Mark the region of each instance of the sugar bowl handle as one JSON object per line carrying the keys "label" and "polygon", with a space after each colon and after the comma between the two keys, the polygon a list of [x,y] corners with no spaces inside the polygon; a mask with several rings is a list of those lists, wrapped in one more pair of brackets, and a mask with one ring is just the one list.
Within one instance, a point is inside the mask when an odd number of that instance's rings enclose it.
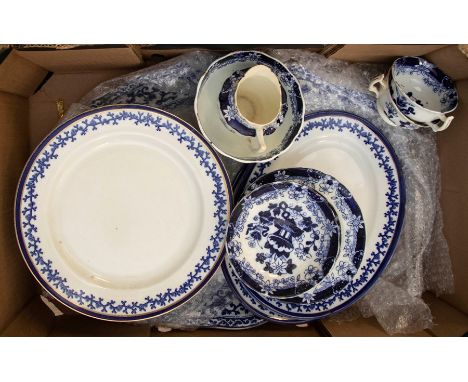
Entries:
{"label": "sugar bowl handle", "polygon": [[386,88],[385,81],[384,83],[385,74],[381,74],[372,80],[369,85],[369,91],[374,92],[377,98],[378,98],[381,91]]}
{"label": "sugar bowl handle", "polygon": [[439,132],[444,130],[448,128],[454,118],[455,117],[451,116],[447,118],[446,118],[442,125],[440,126],[433,124],[431,124],[431,127],[434,132]]}

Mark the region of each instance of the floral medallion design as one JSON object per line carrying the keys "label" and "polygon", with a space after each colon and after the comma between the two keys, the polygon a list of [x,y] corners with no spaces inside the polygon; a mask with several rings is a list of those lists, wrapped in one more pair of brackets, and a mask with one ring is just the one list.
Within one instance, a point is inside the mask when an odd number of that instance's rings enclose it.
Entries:
{"label": "floral medallion design", "polygon": [[337,214],[341,230],[340,250],[337,257],[329,258],[324,265],[324,273],[327,275],[310,290],[298,296],[284,299],[285,301],[298,302],[308,302],[312,299],[321,299],[346,286],[352,279],[356,273],[361,263],[365,247],[365,239],[366,235],[364,221],[359,206],[348,189],[333,177],[317,170],[305,168],[291,168],[278,170],[265,174],[249,185],[247,192],[251,191],[260,186],[268,183],[282,181],[289,181],[304,185],[321,193],[333,207]]}
{"label": "floral medallion design", "polygon": [[338,252],[339,242],[339,223],[334,210],[320,194],[305,186],[289,182],[276,182],[261,186],[247,196],[238,204],[233,212],[228,231],[227,257],[239,275],[251,288],[267,295],[285,297],[294,296],[313,287],[325,276],[324,269],[330,258],[335,258]]}

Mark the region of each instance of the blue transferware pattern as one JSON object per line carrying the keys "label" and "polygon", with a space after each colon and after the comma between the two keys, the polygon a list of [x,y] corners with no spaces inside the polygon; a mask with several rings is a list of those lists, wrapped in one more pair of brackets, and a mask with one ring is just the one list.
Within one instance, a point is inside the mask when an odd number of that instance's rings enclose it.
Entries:
{"label": "blue transferware pattern", "polygon": [[[440,102],[443,107],[440,111],[443,113],[451,112],[458,104],[458,95],[454,83],[449,77],[433,64],[422,58],[418,57],[403,57],[396,60],[393,65],[393,78],[403,74],[418,77],[431,89],[433,93],[439,95]],[[406,93],[412,100],[422,107],[426,107],[425,103],[413,92]]]}
{"label": "blue transferware pattern", "polygon": [[253,289],[272,296],[288,297],[297,295],[311,288],[324,277],[337,255],[339,246],[339,224],[335,212],[323,196],[305,186],[289,182],[279,182],[264,185],[249,194],[238,204],[231,215],[227,238],[227,252],[229,260],[243,281]]}
{"label": "blue transferware pattern", "polygon": [[380,83],[381,90],[376,89],[375,86],[373,91],[377,93],[377,101],[376,103],[377,109],[382,118],[390,125],[409,130],[414,130],[427,125],[417,122],[415,122],[407,118],[398,108],[393,98],[392,87],[388,85],[391,81],[391,71],[388,77],[383,78],[377,83]]}
{"label": "blue transferware pattern", "polygon": [[[385,194],[386,202],[385,223],[380,229],[378,240],[365,250],[361,265],[353,279],[342,289],[328,297],[316,301],[312,299],[303,303],[284,302],[280,299],[265,297],[255,293],[256,297],[263,303],[271,308],[295,317],[301,318],[318,319],[343,310],[363,296],[376,281],[387,265],[395,249],[402,227],[404,217],[405,195],[405,189],[398,161],[393,149],[386,139],[371,123],[360,117],[346,112],[336,111],[315,112],[306,116],[306,123],[296,141],[300,141],[307,138],[314,130],[344,132],[352,135],[366,145],[385,175],[387,190]],[[248,184],[255,182],[258,178],[267,172],[274,161],[257,164],[248,180]],[[331,285],[335,280],[330,280]]]}
{"label": "blue transferware pattern", "polygon": [[252,313],[246,306],[245,302],[239,299],[236,292],[230,286],[226,281],[222,270],[218,269],[205,287],[191,299],[186,303],[174,310],[166,314],[148,321],[152,325],[181,329],[204,328],[231,329],[229,330],[246,329],[258,326],[265,323],[265,319]]}
{"label": "blue transferware pattern", "polygon": [[[276,136],[276,140],[271,138],[271,142],[279,141],[275,145],[270,147],[267,139],[267,151],[260,153],[256,152],[249,157],[236,156],[236,152],[226,152],[226,148],[222,149],[219,142],[212,141],[213,146],[224,155],[239,161],[247,163],[265,161],[273,158],[279,155],[287,149],[300,131],[304,120],[305,107],[301,88],[298,82],[292,73],[279,61],[263,53],[252,51],[240,51],[225,56],[212,63],[198,84],[198,92],[195,101],[195,113],[201,130],[208,140],[211,140],[207,133],[203,121],[202,112],[197,105],[203,97],[200,96],[203,92],[209,82],[217,72],[225,68],[232,70],[225,78],[229,78],[234,72],[241,70],[248,69],[257,65],[263,65],[269,68],[276,76],[284,92],[282,98],[286,96],[286,107],[283,107],[284,115],[281,122],[276,125],[274,130],[266,135],[272,138]],[[228,110],[228,115],[232,116],[232,110]],[[232,142],[229,140],[229,147],[233,147]],[[226,124],[232,132],[231,126],[223,122],[225,126]],[[221,117],[223,121],[225,117]]]}
{"label": "blue transferware pattern", "polygon": [[[226,123],[242,135],[256,137],[256,130],[249,126],[249,122],[244,119],[240,114],[235,104],[235,93],[239,82],[244,76],[248,69],[243,69],[236,72],[225,81],[221,90],[219,97],[220,111]],[[284,88],[281,84],[281,110],[276,120],[272,123],[264,127],[264,135],[269,135],[275,132],[275,131],[283,122],[288,109],[287,99],[287,95]]]}
{"label": "blue transferware pattern", "polygon": [[341,229],[341,246],[338,257],[325,266],[325,278],[312,289],[299,296],[282,300],[293,302],[303,302],[323,299],[343,288],[352,280],[360,265],[364,254],[366,234],[364,222],[360,208],[347,188],[331,176],[315,169],[303,168],[288,168],[267,173],[261,176],[248,186],[247,192],[254,190],[259,186],[273,182],[284,181],[290,181],[304,185],[317,191],[324,196],[337,212]]}
{"label": "blue transferware pattern", "polygon": [[391,88],[391,94],[399,110],[405,115],[409,117],[414,116],[415,114],[415,110],[413,106],[407,102],[406,98],[400,93],[398,88],[396,86],[395,88]]}
{"label": "blue transferware pattern", "polygon": [[[64,123],[54,130],[36,149],[28,161],[19,182],[15,205],[15,226],[21,252],[30,270],[45,289],[61,302],[74,310],[93,317],[119,321],[130,321],[153,317],[173,309],[188,299],[204,285],[219,264],[226,230],[232,197],[224,168],[217,156],[202,137],[186,123],[174,116],[163,111],[143,106],[129,105],[125,106],[110,106],[84,113]],[[63,148],[105,127],[117,126],[124,121],[130,121],[135,129],[150,129],[156,134],[168,134],[185,150],[191,153],[211,180],[212,187],[211,192],[216,210],[215,215],[217,222],[205,253],[200,255],[199,261],[181,284],[152,296],[148,296],[138,301],[121,301],[109,300],[74,288],[47,257],[41,246],[41,238],[37,235],[36,216],[38,192],[37,188],[42,179],[47,176],[47,169],[59,158]]]}
{"label": "blue transferware pattern", "polygon": [[230,288],[235,292],[238,297],[244,304],[244,305],[258,316],[272,322],[283,324],[301,324],[305,322],[303,319],[298,319],[281,313],[256,300],[252,295],[253,291],[246,287],[237,275],[232,265],[225,259],[221,266],[226,280]]}

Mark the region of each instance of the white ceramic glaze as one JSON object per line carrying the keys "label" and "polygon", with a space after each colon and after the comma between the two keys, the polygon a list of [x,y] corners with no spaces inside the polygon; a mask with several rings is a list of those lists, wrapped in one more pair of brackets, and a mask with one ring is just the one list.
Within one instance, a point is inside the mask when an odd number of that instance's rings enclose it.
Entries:
{"label": "white ceramic glaze", "polygon": [[142,319],[162,313],[184,301],[205,283],[219,262],[230,209],[230,186],[221,162],[197,133],[181,120],[156,109],[137,106],[101,108],[77,117],[60,127],[38,148],[25,169],[18,191],[17,208],[17,231],[23,254],[35,276],[53,295],[74,309],[99,318],[121,320]]}

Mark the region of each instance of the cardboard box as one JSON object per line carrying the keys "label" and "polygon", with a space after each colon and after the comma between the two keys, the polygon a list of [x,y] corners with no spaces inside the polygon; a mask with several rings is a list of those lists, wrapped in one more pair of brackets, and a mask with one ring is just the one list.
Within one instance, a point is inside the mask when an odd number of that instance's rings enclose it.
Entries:
{"label": "cardboard box", "polygon": [[[79,315],[64,314],[56,317],[41,299],[39,287],[24,264],[17,245],[13,225],[13,203],[17,182],[23,166],[34,147],[60,120],[57,101],[61,100],[66,107],[78,100],[100,82],[132,71],[156,60],[161,60],[201,47],[181,46],[120,46],[109,46],[37,47],[14,47],[0,50],[0,333],[5,336],[254,336],[386,336],[376,319],[364,319],[338,324],[330,319],[312,323],[306,328],[270,324],[244,331],[199,330],[192,332],[173,331],[169,333],[160,333],[153,328],[129,324],[103,322]],[[442,202],[444,217],[444,233],[448,239],[455,277],[455,294],[438,298],[430,294],[423,296],[431,308],[436,324],[433,329],[414,334],[418,336],[459,336],[468,332],[468,259],[466,252],[468,237],[463,223],[468,220],[468,133],[468,59],[457,45],[331,45],[325,46],[299,46],[314,51],[320,50],[327,56],[346,60],[391,63],[394,58],[403,55],[423,55],[443,69],[457,81],[460,101],[452,127],[444,133],[437,135],[442,172]],[[216,50],[231,50],[239,47],[217,46]],[[210,46],[202,49],[214,49]]]}

